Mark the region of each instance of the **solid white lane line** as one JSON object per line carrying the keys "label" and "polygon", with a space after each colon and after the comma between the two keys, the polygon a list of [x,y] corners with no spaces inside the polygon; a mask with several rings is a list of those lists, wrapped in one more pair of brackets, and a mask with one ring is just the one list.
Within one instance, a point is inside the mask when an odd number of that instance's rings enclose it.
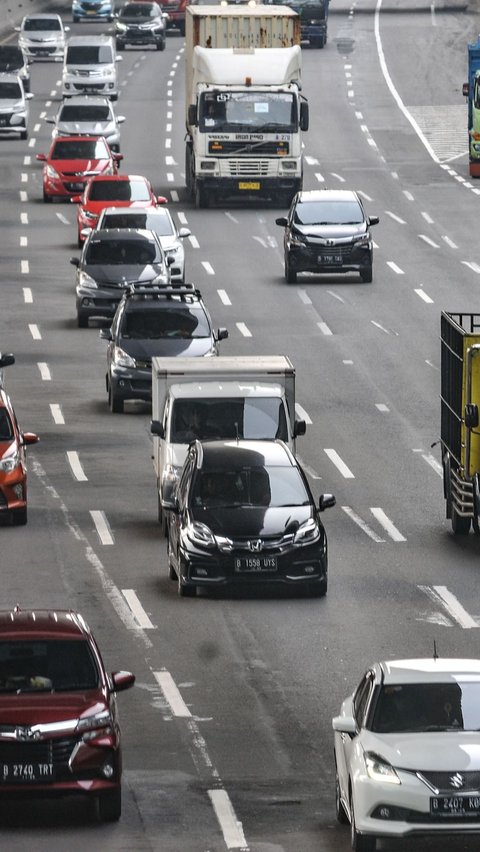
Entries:
{"label": "solid white lane line", "polygon": [[194,235],[190,235],[188,238],[193,248],[199,248],[199,244],[197,239]]}
{"label": "solid white lane line", "polygon": [[49,405],[54,422],[58,425],[64,425],[65,423],[64,417],[59,404],[55,403],[48,404]]}
{"label": "solid white lane line", "polygon": [[406,541],[406,539],[399,531],[381,508],[377,507],[371,507],[370,510],[380,524],[387,533],[394,541],[401,542]]}
{"label": "solid white lane line", "polygon": [[24,274],[29,274],[29,261],[27,260],[21,260],[21,273]]}
{"label": "solid white lane line", "polygon": [[375,406],[380,412],[389,412],[390,410],[386,404],[382,403],[376,403]]}
{"label": "solid white lane line", "polygon": [[23,287],[24,301],[26,303],[32,303],[33,301],[33,297],[31,288],[25,287],[24,289]]}
{"label": "solid white lane line", "polygon": [[157,629],[151,621],[144,609],[135,591],[131,589],[123,589],[122,592],[137,622],[142,629]]}
{"label": "solid white lane line", "polygon": [[41,378],[44,381],[50,381],[51,379],[51,374],[48,366],[46,362],[37,362],[37,366],[38,366],[40,372]]}
{"label": "solid white lane line", "polygon": [[215,271],[210,263],[206,261],[201,261],[202,265],[207,273],[207,274],[211,275],[215,275]]}
{"label": "solid white lane line", "polygon": [[238,329],[244,337],[252,337],[252,333],[249,330],[245,323],[241,322],[240,323],[236,323],[236,325]]}
{"label": "solid white lane line", "polygon": [[423,240],[425,242],[432,247],[437,248],[440,246],[427,236],[423,234],[418,234],[419,238]]}
{"label": "solid white lane line", "polygon": [[429,304],[433,304],[433,300],[428,296],[422,288],[416,288],[414,291],[423,301]]}
{"label": "solid white lane line", "polygon": [[391,261],[387,261],[387,265],[397,274],[402,275],[404,274],[404,272],[395,262]]}
{"label": "solid white lane line", "polygon": [[224,289],[220,289],[218,290],[217,291],[219,296],[221,300],[224,305],[232,305],[231,301],[229,297]]}
{"label": "solid white lane line", "polygon": [[103,545],[113,545],[114,541],[110,526],[104,512],[100,510],[90,510],[90,514],[94,523],[100,540]]}
{"label": "solid white lane line", "polygon": [[446,586],[425,586],[419,585],[419,589],[429,596],[436,604],[440,603],[445,608],[452,619],[458,624],[465,629],[478,628],[479,624],[470,615],[463,607],[455,596],[450,592]]}
{"label": "solid white lane line", "polygon": [[387,210],[385,212],[386,216],[387,215],[392,219],[398,223],[401,224],[405,225],[407,223],[401,217],[391,211]]}
{"label": "solid white lane line", "polygon": [[225,789],[209,789],[208,793],[222,832],[227,849],[231,850],[248,848],[241,823],[237,818],[231,802]]}
{"label": "solid white lane line", "polygon": [[77,481],[88,481],[88,478],[85,473],[79,459],[78,453],[75,451],[67,451],[67,459],[71,468],[72,472],[74,476]]}
{"label": "solid white lane line", "polygon": [[372,530],[369,526],[351,507],[347,506],[341,506],[342,509],[371,539],[377,543],[384,543],[386,539],[382,539],[374,530]]}
{"label": "solid white lane line", "polygon": [[306,411],[299,403],[295,403],[295,413],[297,414],[298,418],[305,421],[307,425],[312,424],[312,420]]}
{"label": "solid white lane line", "polygon": [[191,714],[182,697],[171,675],[168,671],[161,671],[157,672],[153,672],[154,676],[157,681],[170,708],[174,716],[184,718],[190,718]]}
{"label": "solid white lane line", "polygon": [[339,471],[345,478],[355,478],[354,475],[348,467],[343,461],[339,455],[334,449],[329,448],[323,450],[329,458]]}
{"label": "solid white lane line", "polygon": [[31,335],[34,340],[41,340],[42,338],[41,334],[37,325],[35,324],[29,324],[28,328],[29,328]]}

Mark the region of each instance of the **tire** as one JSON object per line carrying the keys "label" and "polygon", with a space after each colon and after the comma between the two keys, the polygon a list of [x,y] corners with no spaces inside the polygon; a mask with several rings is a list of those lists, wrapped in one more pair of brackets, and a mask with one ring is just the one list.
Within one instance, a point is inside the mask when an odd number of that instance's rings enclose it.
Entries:
{"label": "tire", "polygon": [[52,203],[53,199],[52,196],[50,196],[44,192],[43,193],[43,199],[44,203]]}
{"label": "tire", "polygon": [[349,822],[348,817],[341,802],[340,793],[340,789],[338,775],[336,771],[335,778],[335,798],[336,818],[339,824],[344,825],[348,825]]}
{"label": "tire", "polygon": [[26,129],[20,133],[20,139],[25,140],[29,139],[28,138],[28,132]]}
{"label": "tire", "polygon": [[361,278],[364,283],[371,283],[373,280],[373,268],[371,264],[369,267],[364,270],[360,271]]}
{"label": "tire", "polygon": [[351,847],[354,852],[375,852],[376,848],[376,840],[375,836],[359,834],[356,829],[353,805],[352,801],[350,802],[351,822]]}
{"label": "tire", "polygon": [[327,592],[328,585],[327,578],[321,580],[313,583],[308,584],[308,592],[310,597],[314,597],[318,598],[326,596]]}
{"label": "tire", "polygon": [[297,283],[297,272],[292,269],[288,261],[288,257],[285,257],[285,278],[288,284],[293,284]]}
{"label": "tire", "polygon": [[124,409],[124,400],[113,393],[111,386],[110,385],[108,393],[108,402],[109,408],[112,413],[118,414],[123,413]]}
{"label": "tire", "polygon": [[452,526],[452,530],[455,535],[466,535],[469,533],[471,522],[471,518],[466,518],[461,516],[457,514],[454,507],[452,506],[451,522]]}
{"label": "tire", "polygon": [[21,509],[14,510],[12,514],[12,519],[13,525],[18,526],[27,525],[27,506]]}
{"label": "tire", "polygon": [[126,46],[125,43],[116,41],[116,46],[117,50],[124,50]]}
{"label": "tire", "polygon": [[83,242],[80,236],[80,234],[78,234],[77,240],[77,244],[78,248],[82,249],[83,247]]}
{"label": "tire", "polygon": [[101,822],[115,822],[119,820],[121,815],[122,805],[121,789],[119,786],[117,789],[99,795],[97,800],[98,804],[98,815]]}
{"label": "tire", "polygon": [[208,197],[206,192],[202,187],[197,184],[194,191],[194,200],[196,209],[203,209],[208,207]]}
{"label": "tire", "polygon": [[164,38],[161,42],[157,43],[156,48],[156,49],[160,51],[164,51],[166,46],[166,43]]}
{"label": "tire", "polygon": [[80,22],[80,18],[77,16],[73,16],[72,19],[73,23],[78,23]]}
{"label": "tire", "polygon": [[196,586],[192,585],[186,585],[182,584],[181,579],[180,572],[177,575],[177,585],[178,595],[181,597],[196,597]]}
{"label": "tire", "polygon": [[184,23],[183,21],[179,23],[179,29],[180,33],[184,38],[185,34],[185,30],[186,28],[185,21]]}
{"label": "tire", "polygon": [[79,313],[77,316],[77,324],[78,328],[88,328],[88,319],[89,318],[84,315]]}

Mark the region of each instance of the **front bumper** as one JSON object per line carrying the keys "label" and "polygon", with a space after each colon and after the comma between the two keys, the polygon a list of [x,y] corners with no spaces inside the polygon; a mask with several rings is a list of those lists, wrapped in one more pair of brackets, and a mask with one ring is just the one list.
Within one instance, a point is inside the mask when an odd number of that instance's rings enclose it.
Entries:
{"label": "front bumper", "polygon": [[24,133],[27,128],[27,117],[25,112],[4,112],[0,114],[0,133]]}
{"label": "front bumper", "polygon": [[0,485],[0,514],[16,510],[25,508],[27,504],[27,489],[26,472],[23,466],[19,465],[14,470],[9,473],[0,473],[1,478]]}
{"label": "front bumper", "polygon": [[115,34],[117,45],[135,44],[142,45],[155,44],[153,45],[162,44],[165,40],[165,29],[161,29],[156,31],[152,30],[128,30],[124,32],[118,32]]}
{"label": "front bumper", "polygon": [[359,246],[343,245],[326,247],[313,244],[309,244],[303,247],[291,246],[288,252],[288,259],[292,270],[297,272],[334,273],[357,272],[369,268],[372,264],[372,250],[367,246]]}

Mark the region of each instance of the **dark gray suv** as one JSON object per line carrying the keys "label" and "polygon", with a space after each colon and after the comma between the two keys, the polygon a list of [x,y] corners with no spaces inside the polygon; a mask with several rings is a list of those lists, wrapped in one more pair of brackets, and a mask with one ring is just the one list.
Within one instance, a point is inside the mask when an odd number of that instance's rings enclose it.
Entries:
{"label": "dark gray suv", "polygon": [[287,217],[276,218],[276,224],[284,228],[285,279],[289,283],[296,283],[298,273],[303,272],[336,274],[350,272],[358,272],[365,283],[373,280],[373,246],[369,228],[379,222],[379,216],[367,216],[358,194],[353,190],[324,190],[300,191],[294,197]]}

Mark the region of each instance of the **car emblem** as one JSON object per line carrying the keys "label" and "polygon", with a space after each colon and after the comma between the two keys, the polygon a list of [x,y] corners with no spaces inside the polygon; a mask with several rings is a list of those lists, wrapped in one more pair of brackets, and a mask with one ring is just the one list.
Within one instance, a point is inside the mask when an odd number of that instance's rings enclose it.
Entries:
{"label": "car emblem", "polygon": [[450,786],[454,788],[459,789],[463,788],[465,783],[464,777],[460,773],[456,773],[455,775],[450,776],[449,780]]}
{"label": "car emblem", "polygon": [[250,540],[248,543],[248,546],[251,552],[258,552],[262,550],[263,546],[262,540],[258,539],[254,540]]}
{"label": "car emblem", "polygon": [[326,245],[329,246],[334,246],[335,244],[335,240],[331,239],[327,239],[325,242]]}
{"label": "car emblem", "polygon": [[40,735],[39,731],[34,731],[29,727],[17,727],[15,730],[15,736],[17,740],[23,742],[35,740],[39,739]]}

